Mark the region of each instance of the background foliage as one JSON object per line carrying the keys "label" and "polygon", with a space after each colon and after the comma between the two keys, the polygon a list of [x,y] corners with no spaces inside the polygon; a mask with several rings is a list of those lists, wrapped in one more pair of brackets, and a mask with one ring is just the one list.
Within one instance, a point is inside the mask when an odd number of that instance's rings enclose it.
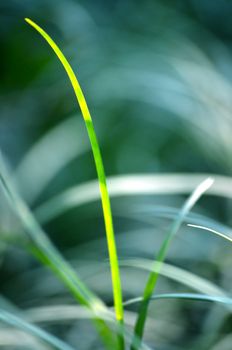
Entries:
{"label": "background foliage", "polygon": [[[204,215],[208,223],[220,229],[230,235],[231,215],[231,190],[229,184],[232,168],[232,124],[232,71],[231,44],[232,36],[232,1],[186,0],[166,1],[75,1],[67,0],[11,1],[0,3],[1,76],[0,83],[1,110],[0,115],[0,146],[21,194],[42,222],[38,209],[44,202],[72,186],[97,179],[89,143],[82,119],[74,101],[74,96],[66,76],[56,59],[42,39],[22,21],[24,17],[32,18],[50,33],[69,58],[82,86],[90,108],[101,147],[107,176],[134,174],[211,174],[226,176],[227,182],[220,178],[224,189],[218,196],[204,196],[194,208],[194,213]],[[42,321],[41,326],[79,349],[98,348],[98,339],[89,320],[77,319],[67,306],[76,303],[52,274],[43,267],[23,248],[24,236],[17,220],[7,205],[1,191],[0,291],[2,296],[1,307],[12,310],[29,310],[36,308],[30,317]],[[184,349],[196,349],[231,350],[231,311],[216,304],[176,300],[167,302],[162,300],[151,303],[145,339],[150,346],[161,350]],[[100,201],[95,200],[68,210],[43,224],[53,242],[72,263],[87,284],[111,306],[112,296],[108,260]],[[184,202],[185,195],[168,193],[163,194],[120,196],[112,199],[115,228],[120,259],[152,259],[173,219]],[[229,243],[207,233],[183,225],[168,254],[167,263],[187,270],[214,283],[229,294],[231,293],[231,248]],[[141,295],[148,271],[122,267],[124,299]],[[161,276],[156,292],[190,292],[190,287]],[[0,330],[0,346],[18,348],[20,342],[14,344],[15,335],[4,326]],[[53,305],[67,305],[65,311],[44,312]],[[136,308],[131,306],[126,317],[133,323]],[[29,338],[27,348],[35,348],[40,344]],[[25,340],[25,334],[18,332],[17,339]],[[174,180],[164,178],[164,187]],[[90,190],[83,194],[87,197],[92,195]],[[183,177],[183,185],[187,178]]]}

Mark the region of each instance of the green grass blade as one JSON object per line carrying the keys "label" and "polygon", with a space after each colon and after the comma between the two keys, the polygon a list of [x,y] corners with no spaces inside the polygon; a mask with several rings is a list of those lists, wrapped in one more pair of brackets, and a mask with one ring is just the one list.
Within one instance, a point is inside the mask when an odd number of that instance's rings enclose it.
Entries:
{"label": "green grass blade", "polygon": [[[137,320],[135,325],[134,332],[135,336],[142,339],[148,310],[149,302],[151,295],[152,295],[156,285],[161,267],[173,238],[179,229],[185,217],[200,197],[208,188],[212,186],[213,181],[210,177],[204,181],[195,189],[190,197],[189,197],[180,211],[170,230],[159,251],[157,257],[157,261],[153,264],[158,264],[158,268],[157,272],[151,272],[144,290],[142,303],[141,302]],[[132,340],[131,350],[135,350],[139,348],[136,344],[136,347]]]}
{"label": "green grass blade", "polygon": [[[70,80],[78,102],[85,122],[91,145],[97,172],[102,202],[103,212],[105,224],[108,247],[110,261],[115,309],[116,319],[121,323],[123,323],[123,313],[122,294],[120,277],[117,253],[114,232],[113,224],[110,201],[107,186],[104,168],[100,149],[90,113],[83,93],[75,74],[69,63],[61,51],[49,35],[40,27],[30,19],[26,18],[26,22],[31,25],[34,29],[40,33],[54,51],[62,64]],[[124,347],[122,343],[121,348]]]}
{"label": "green grass blade", "polygon": [[74,348],[70,346],[56,337],[36,326],[9,312],[2,309],[0,309],[0,321],[1,321],[7,324],[22,330],[42,340],[53,347],[54,348],[61,350],[74,350]]}
{"label": "green grass blade", "polygon": [[104,321],[101,320],[101,314],[103,319],[108,316],[112,320],[112,315],[101,300],[90,291],[86,285],[82,282],[73,269],[60,254],[53,245],[37,222],[27,206],[18,194],[12,183],[6,170],[1,155],[0,156],[0,182],[10,205],[20,220],[28,236],[29,240],[30,249],[37,257],[41,261],[54,271],[60,279],[68,288],[72,293],[76,300],[89,308],[96,318],[96,326],[105,343],[112,345],[113,340],[113,336],[110,329],[107,326]]}
{"label": "green grass blade", "polygon": [[[187,300],[211,302],[228,305],[232,305],[232,298],[228,297],[217,296],[213,296],[195,293],[163,293],[165,294],[160,294],[152,295],[149,300],[153,300],[174,299],[178,299]],[[143,297],[139,297],[131,299],[130,299],[124,302],[124,306],[127,306],[139,303],[143,301]]]}
{"label": "green grass blade", "polygon": [[[107,182],[109,191],[111,197],[142,195],[173,195],[188,194],[192,192],[200,182],[211,174],[168,174],[164,173],[160,175],[135,174],[115,176],[109,177]],[[36,216],[44,223],[55,218],[61,214],[72,208],[80,206],[100,199],[100,195],[97,181],[93,180],[79,185],[74,186],[55,196],[39,206],[36,210]],[[208,190],[207,194],[232,199],[232,177],[226,176],[213,175],[215,181],[212,187]]]}
{"label": "green grass blade", "polygon": [[[31,308],[33,309],[24,310],[24,314],[29,321],[35,323],[51,323],[53,324],[62,323],[65,321],[72,321],[84,319],[92,319],[93,315],[85,308],[79,305],[62,305],[58,305],[46,306]],[[124,335],[126,341],[127,341],[129,344],[132,338],[132,333],[126,328],[121,326],[121,328],[117,330]],[[144,350],[152,350],[151,348],[146,345],[147,344],[142,343],[141,348]],[[125,322],[128,326],[132,326],[133,322],[130,318],[130,320],[125,318]],[[130,313],[127,313],[128,317],[132,315],[131,311]],[[116,325],[115,319],[114,321],[114,325]],[[111,348],[112,350],[116,348]]]}
{"label": "green grass blade", "polygon": [[216,296],[227,297],[228,295],[224,290],[208,280],[182,268],[169,264],[163,262],[161,271],[158,264],[154,264],[154,261],[151,259],[127,259],[120,261],[120,266],[136,268],[152,272],[160,273],[160,275],[173,280],[194,290],[202,294],[202,293],[211,296],[218,295]]}

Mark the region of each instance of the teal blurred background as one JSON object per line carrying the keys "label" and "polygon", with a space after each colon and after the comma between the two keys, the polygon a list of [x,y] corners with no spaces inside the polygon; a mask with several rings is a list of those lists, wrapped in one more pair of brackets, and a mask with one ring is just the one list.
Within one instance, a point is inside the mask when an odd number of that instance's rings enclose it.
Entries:
{"label": "teal blurred background", "polygon": [[[205,0],[147,1],[77,1],[65,0],[15,1],[0,3],[1,78],[0,83],[0,146],[22,196],[35,212],[42,203],[72,186],[96,179],[96,173],[84,123],[65,72],[49,47],[39,35],[25,23],[24,17],[29,17],[45,29],[62,49],[76,72],[88,103],[100,143],[107,176],[131,174],[189,174],[208,173],[231,177],[232,170],[232,84],[232,20],[232,2],[228,0],[214,1]],[[151,323],[147,332],[147,343],[161,350],[177,349],[230,350],[232,341],[230,312],[217,306],[174,301],[164,305],[161,301],[151,307]],[[107,268],[107,253],[100,201],[94,201],[70,210],[44,224],[46,231],[64,255],[73,262],[85,281],[112,306],[110,277]],[[0,290],[5,299],[23,309],[74,302],[51,274],[38,264],[22,247],[24,239],[16,234],[19,230],[18,222],[10,211],[1,192],[1,228],[3,235],[0,260]],[[120,197],[111,200],[120,258],[153,258],[172,220],[183,203],[185,196],[167,194]],[[231,250],[229,244],[207,234],[201,234],[184,226],[175,241],[168,257],[168,262],[188,270],[213,282],[231,293]],[[97,348],[96,337],[88,321],[72,322],[46,327],[81,349]],[[228,231],[231,224],[231,198],[206,196],[195,206],[195,212],[216,220]],[[123,276],[125,298],[140,295],[146,279],[146,272],[125,269]],[[158,291],[187,291],[185,287],[161,277]],[[89,328],[93,334],[91,340],[82,339],[81,335],[90,333]],[[154,319],[158,327],[151,330]]]}

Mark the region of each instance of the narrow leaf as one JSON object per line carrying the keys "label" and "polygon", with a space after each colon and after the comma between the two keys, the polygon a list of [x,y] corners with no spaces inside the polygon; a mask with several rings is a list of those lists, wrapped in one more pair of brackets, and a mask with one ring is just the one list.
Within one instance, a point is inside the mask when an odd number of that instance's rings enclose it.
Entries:
{"label": "narrow leaf", "polygon": [[[158,266],[158,271],[154,272],[154,271],[151,272],[144,290],[143,297],[140,307],[137,320],[135,325],[134,332],[135,336],[142,339],[148,310],[149,302],[155,288],[160,272],[162,266],[162,262],[164,261],[170,245],[173,238],[176,234],[180,227],[185,217],[203,193],[213,184],[213,178],[208,178],[197,186],[190,197],[189,197],[180,211],[170,230],[159,251],[157,257],[157,261],[153,263]],[[140,349],[132,340],[131,350]]]}
{"label": "narrow leaf", "polygon": [[[227,305],[232,305],[232,298],[219,296],[213,296],[195,293],[165,293],[163,294],[155,294],[150,297],[150,300],[174,299],[181,299],[199,301],[212,302],[219,303]],[[138,297],[131,299],[130,299],[124,302],[124,306],[127,306],[139,303],[143,301],[143,296],[139,297]]]}
{"label": "narrow leaf", "polygon": [[154,264],[154,260],[148,259],[129,259],[120,261],[120,265],[123,266],[142,269],[148,271],[159,273],[163,276],[173,280],[194,290],[201,293],[211,296],[217,295],[223,297],[228,297],[227,293],[224,290],[205,278],[199,276],[182,268],[163,262],[160,270],[159,264]]}
{"label": "narrow leaf", "polygon": [[203,230],[208,231],[220,237],[224,238],[224,239],[229,241],[232,242],[232,237],[230,236],[215,230],[211,228],[199,225],[192,224],[188,224],[187,226],[200,229]]}
{"label": "narrow leaf", "polygon": [[[42,37],[46,40],[57,56],[62,64],[70,80],[83,116],[87,130],[91,145],[96,168],[101,196],[106,232],[111,270],[112,280],[114,299],[116,319],[117,319],[121,325],[123,322],[123,313],[122,294],[120,277],[117,253],[114,232],[111,208],[103,163],[99,145],[89,110],[83,93],[74,71],[60,49],[49,35],[40,27],[30,19],[26,18],[26,22],[31,25],[34,29],[40,33]],[[123,340],[120,338],[120,348],[124,348]]]}
{"label": "narrow leaf", "polygon": [[[165,173],[160,175],[140,174],[134,174],[108,177],[108,188],[111,197],[142,195],[173,195],[188,194],[192,192],[200,182],[204,179],[207,174],[167,174]],[[62,214],[71,209],[100,199],[100,194],[97,181],[93,180],[70,188],[50,199],[35,210],[36,216],[44,223],[56,218],[58,215]],[[214,176],[215,181],[211,188],[207,191],[207,195],[211,195],[228,198],[232,199],[232,177],[220,176]]]}
{"label": "narrow leaf", "polygon": [[67,344],[56,337],[36,326],[9,312],[2,309],[0,309],[0,320],[5,323],[22,330],[44,341],[48,344],[57,349],[62,350],[74,350],[74,348],[73,348]]}
{"label": "narrow leaf", "polygon": [[0,182],[10,205],[20,220],[27,234],[30,243],[31,249],[37,257],[41,261],[54,271],[60,279],[69,289],[77,300],[82,304],[88,307],[95,316],[96,318],[96,325],[99,331],[106,343],[111,343],[113,340],[111,331],[101,319],[101,315],[104,315],[103,320],[107,315],[110,319],[112,318],[111,314],[102,301],[90,291],[86,285],[82,282],[73,269],[55,248],[45,233],[35,219],[30,210],[18,194],[11,181],[5,168],[3,160],[0,153]]}

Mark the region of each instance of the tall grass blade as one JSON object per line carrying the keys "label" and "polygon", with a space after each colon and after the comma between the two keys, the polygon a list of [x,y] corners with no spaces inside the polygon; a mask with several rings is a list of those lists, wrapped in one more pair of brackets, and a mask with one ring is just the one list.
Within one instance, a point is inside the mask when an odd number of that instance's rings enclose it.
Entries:
{"label": "tall grass blade", "polygon": [[[75,74],[69,63],[61,51],[50,36],[40,27],[30,19],[26,18],[26,22],[32,26],[36,30],[40,33],[54,51],[62,64],[70,80],[78,102],[85,122],[91,145],[96,168],[97,172],[101,196],[106,232],[111,270],[114,299],[116,319],[117,319],[121,325],[123,322],[123,311],[122,294],[120,277],[117,253],[114,232],[111,208],[103,163],[100,149],[90,113],[83,93]],[[122,350],[124,348],[123,341],[122,338],[120,341]]]}
{"label": "tall grass blade", "polygon": [[52,346],[54,348],[61,350],[74,350],[74,348],[70,346],[56,337],[36,326],[9,312],[2,309],[0,309],[0,320],[5,323],[22,330],[44,341],[48,344]]}
{"label": "tall grass blade", "polygon": [[[135,325],[134,332],[135,336],[142,340],[144,331],[145,323],[147,316],[149,302],[155,288],[159,275],[162,264],[165,258],[172,240],[175,235],[179,229],[185,217],[200,197],[208,188],[212,186],[214,180],[211,178],[209,178],[204,181],[194,190],[192,194],[187,200],[179,213],[170,230],[159,251],[157,257],[157,261],[153,263],[158,265],[158,272],[151,272],[144,290],[143,297],[140,307],[137,320]],[[132,340],[131,350],[136,350],[140,348],[135,345]]]}
{"label": "tall grass blade", "polygon": [[0,154],[0,182],[10,205],[20,220],[28,236],[31,249],[38,258],[51,269],[52,269],[61,280],[69,289],[77,300],[82,304],[88,307],[96,317],[96,325],[100,334],[106,342],[112,344],[112,333],[106,325],[101,319],[101,315],[104,315],[103,319],[107,316],[111,319],[112,317],[108,310],[101,300],[91,292],[76,274],[72,267],[64,259],[52,244],[45,233],[39,225],[27,206],[18,194],[16,190],[11,182],[4,165],[2,158]]}

